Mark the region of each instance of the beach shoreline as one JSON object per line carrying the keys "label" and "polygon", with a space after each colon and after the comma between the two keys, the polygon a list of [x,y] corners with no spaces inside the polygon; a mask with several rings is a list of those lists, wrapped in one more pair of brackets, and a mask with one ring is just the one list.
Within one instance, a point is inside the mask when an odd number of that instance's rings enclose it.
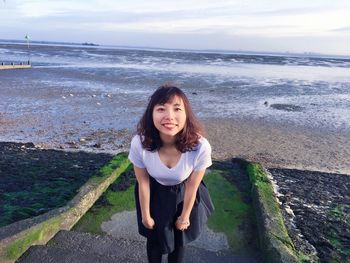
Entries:
{"label": "beach shoreline", "polygon": [[[212,158],[218,160],[227,160],[233,158],[241,158],[251,161],[258,162],[269,168],[284,168],[346,174],[350,175],[350,136],[340,131],[324,131],[302,127],[298,127],[288,124],[267,122],[263,120],[256,120],[244,118],[207,118],[201,120],[204,126],[207,137],[212,146]],[[102,128],[85,130],[84,126],[64,124],[68,127],[59,134],[54,130],[58,137],[52,140],[42,132],[42,128],[35,130],[36,121],[41,121],[31,112],[29,118],[33,120],[28,128],[33,136],[29,136],[23,132],[23,119],[18,120],[6,117],[6,113],[0,113],[0,141],[9,141],[25,143],[33,143],[36,147],[44,149],[56,149],[72,151],[102,152],[115,154],[122,151],[128,151],[130,141],[135,130],[124,128]],[[49,131],[53,127],[44,127]]]}

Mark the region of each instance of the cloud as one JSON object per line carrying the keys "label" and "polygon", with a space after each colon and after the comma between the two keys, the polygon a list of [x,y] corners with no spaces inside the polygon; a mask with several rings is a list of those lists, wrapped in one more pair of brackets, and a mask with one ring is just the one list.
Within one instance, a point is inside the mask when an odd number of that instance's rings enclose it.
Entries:
{"label": "cloud", "polygon": [[350,26],[347,26],[345,27],[336,28],[332,30],[330,31],[339,32],[350,32]]}
{"label": "cloud", "polygon": [[[253,0],[179,0],[175,1],[165,0],[151,0],[147,1],[135,0],[122,1],[98,0],[77,0],[73,1],[63,0],[9,0],[0,7],[0,15],[2,22],[0,29],[0,35],[4,37],[9,34],[9,29],[20,34],[35,32],[38,38],[44,39],[48,36],[47,32],[60,32],[61,41],[68,41],[73,38],[98,36],[110,44],[118,36],[125,36],[129,33],[143,35],[148,41],[152,41],[152,34],[166,37],[182,35],[192,39],[199,38],[207,42],[213,42],[219,45],[219,40],[211,36],[224,35],[229,38],[235,38],[236,43],[238,38],[253,39],[269,39],[295,38],[306,39],[310,37],[326,39],[336,37],[348,36],[349,26],[350,0],[339,0],[333,1],[325,0],[311,1],[299,0],[289,1],[263,0],[259,1]],[[262,41],[252,41],[255,45],[260,46]],[[187,39],[181,39],[186,46]],[[112,41],[106,41],[113,36]]]}

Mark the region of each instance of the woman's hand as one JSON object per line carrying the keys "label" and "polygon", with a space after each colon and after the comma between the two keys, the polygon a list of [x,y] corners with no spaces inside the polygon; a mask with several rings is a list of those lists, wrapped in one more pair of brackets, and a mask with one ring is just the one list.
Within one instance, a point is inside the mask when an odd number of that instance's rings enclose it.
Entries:
{"label": "woman's hand", "polygon": [[190,225],[190,222],[188,218],[185,219],[180,216],[177,220],[176,219],[175,225],[178,230],[183,231],[187,229]]}
{"label": "woman's hand", "polygon": [[142,222],[144,226],[148,229],[152,230],[153,229],[155,225],[155,220],[154,222],[153,218],[149,217],[145,218],[142,218]]}

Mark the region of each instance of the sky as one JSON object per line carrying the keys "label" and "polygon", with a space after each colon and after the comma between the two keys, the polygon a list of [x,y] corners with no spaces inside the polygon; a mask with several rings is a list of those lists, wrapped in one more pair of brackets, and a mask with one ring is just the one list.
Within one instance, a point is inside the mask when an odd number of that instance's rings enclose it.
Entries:
{"label": "sky", "polygon": [[229,50],[240,51],[275,52],[283,52],[302,53],[307,52],[340,55],[350,55],[350,0],[254,0],[233,0],[229,1],[219,0],[121,0],[117,1],[97,0],[0,0],[0,39],[9,39],[24,40],[25,35],[29,35],[31,40],[44,41],[74,42],[78,43],[91,42],[103,45],[164,48]]}

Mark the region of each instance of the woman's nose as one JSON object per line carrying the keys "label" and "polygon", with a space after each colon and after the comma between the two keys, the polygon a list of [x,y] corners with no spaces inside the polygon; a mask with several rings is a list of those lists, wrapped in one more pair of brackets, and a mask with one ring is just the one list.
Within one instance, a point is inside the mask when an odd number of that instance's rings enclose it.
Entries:
{"label": "woman's nose", "polygon": [[174,117],[174,111],[173,110],[170,110],[166,111],[166,118],[169,119],[173,119]]}

